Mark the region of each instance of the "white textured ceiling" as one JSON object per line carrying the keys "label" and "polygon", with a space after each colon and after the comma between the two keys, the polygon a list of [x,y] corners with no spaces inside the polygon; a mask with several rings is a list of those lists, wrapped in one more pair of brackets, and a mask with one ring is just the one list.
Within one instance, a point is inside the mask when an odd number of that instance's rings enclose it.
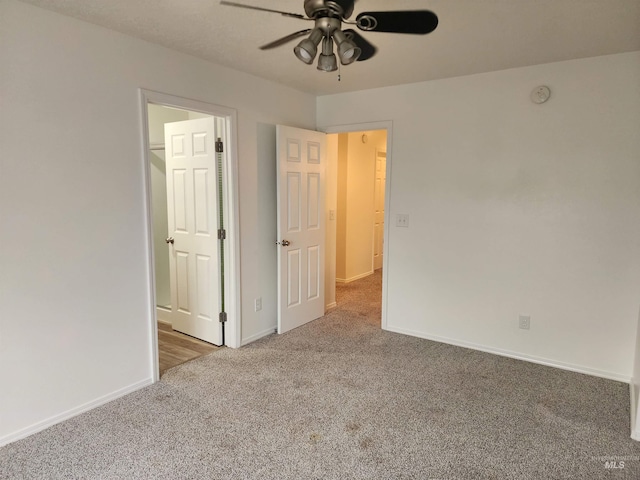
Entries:
{"label": "white textured ceiling", "polygon": [[[223,6],[216,0],[22,0],[28,3],[74,17],[305,91],[319,95],[388,86],[586,57],[640,50],[640,0],[357,0],[353,19],[361,11],[428,9],[439,15],[439,25],[435,32],[425,36],[361,32],[364,37],[379,48],[373,59],[341,67],[341,81],[337,82],[337,73],[322,73],[296,59],[292,52],[295,42],[267,51],[260,51],[258,47],[292,32],[309,28],[310,22],[268,13]],[[303,0],[238,0],[243,3],[303,14]]]}

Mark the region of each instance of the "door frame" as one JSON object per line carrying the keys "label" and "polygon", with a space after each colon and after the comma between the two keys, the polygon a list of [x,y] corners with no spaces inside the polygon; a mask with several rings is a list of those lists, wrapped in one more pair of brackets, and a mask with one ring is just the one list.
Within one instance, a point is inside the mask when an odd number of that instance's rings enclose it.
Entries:
{"label": "door frame", "polygon": [[241,310],[240,297],[239,221],[237,141],[237,110],[200,101],[140,88],[139,94],[141,117],[142,152],[144,176],[144,197],[146,221],[148,289],[150,362],[151,363],[153,382],[159,381],[158,339],[154,254],[151,178],[151,169],[149,151],[148,110],[146,105],[154,104],[202,113],[225,119],[225,135],[223,139],[225,151],[223,167],[223,204],[227,236],[227,242],[225,250],[225,274],[224,279],[227,320],[225,327],[225,345],[234,348],[240,347],[241,334],[240,315]]}
{"label": "door frame", "polygon": [[[387,303],[389,260],[389,235],[390,223],[389,218],[391,211],[391,174],[393,142],[393,121],[378,121],[362,123],[324,126],[322,127],[318,126],[317,130],[328,134],[332,134],[378,130],[386,130],[387,136],[385,194],[385,211],[384,218],[382,284],[382,311],[381,328],[387,330]],[[337,241],[334,237],[333,242]]]}

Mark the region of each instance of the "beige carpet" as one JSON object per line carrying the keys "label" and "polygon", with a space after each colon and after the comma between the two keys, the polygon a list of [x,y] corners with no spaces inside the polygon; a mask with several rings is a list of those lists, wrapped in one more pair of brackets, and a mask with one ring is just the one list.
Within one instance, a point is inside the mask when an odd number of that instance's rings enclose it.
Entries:
{"label": "beige carpet", "polygon": [[[8,446],[0,449],[0,478],[171,479],[561,479],[640,478],[640,444],[629,439],[629,386],[611,381],[382,331],[379,326],[379,274],[339,288],[339,307],[321,319],[282,336],[273,335],[239,350],[223,349],[168,371],[159,383]],[[624,460],[624,469],[605,468],[616,459]]]}

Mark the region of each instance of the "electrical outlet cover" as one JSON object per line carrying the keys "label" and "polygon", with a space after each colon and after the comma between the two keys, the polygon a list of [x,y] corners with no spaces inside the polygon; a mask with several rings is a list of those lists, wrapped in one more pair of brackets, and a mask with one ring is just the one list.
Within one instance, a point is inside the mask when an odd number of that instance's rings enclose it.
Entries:
{"label": "electrical outlet cover", "polygon": [[401,227],[408,228],[409,226],[409,215],[407,214],[397,214],[396,219],[396,225],[397,227]]}

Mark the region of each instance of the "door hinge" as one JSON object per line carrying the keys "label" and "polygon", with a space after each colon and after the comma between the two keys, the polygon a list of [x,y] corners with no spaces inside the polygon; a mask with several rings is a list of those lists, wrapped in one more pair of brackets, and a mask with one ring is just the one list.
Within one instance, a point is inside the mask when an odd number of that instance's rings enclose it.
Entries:
{"label": "door hinge", "polygon": [[219,315],[219,322],[222,323],[226,323],[227,321],[227,313],[225,312],[220,312]]}
{"label": "door hinge", "polygon": [[222,229],[219,229],[218,232],[218,239],[221,240],[225,240],[226,238],[226,230]]}
{"label": "door hinge", "polygon": [[220,153],[224,151],[223,148],[223,143],[221,139],[219,137],[215,143],[215,151],[218,153]]}

